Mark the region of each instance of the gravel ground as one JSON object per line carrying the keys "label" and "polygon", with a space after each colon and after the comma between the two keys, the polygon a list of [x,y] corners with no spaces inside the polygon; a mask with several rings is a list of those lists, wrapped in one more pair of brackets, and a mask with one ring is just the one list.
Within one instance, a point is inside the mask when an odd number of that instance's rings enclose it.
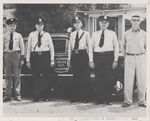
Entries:
{"label": "gravel ground", "polygon": [[92,102],[88,103],[85,104],[80,102],[72,103],[66,100],[54,100],[47,102],[38,102],[34,103],[29,99],[23,99],[23,101],[21,102],[12,101],[8,103],[3,103],[3,113],[4,117],[10,117],[8,116],[15,117],[33,117],[37,116],[42,117],[42,116],[47,117],[73,117],[75,116],[82,117],[124,117],[129,118],[127,117],[138,118],[136,117],[142,118],[146,117],[146,108],[139,107],[136,102],[134,105],[130,107],[126,108],[121,107],[122,102],[113,102],[113,104],[112,106],[102,105],[96,105]]}

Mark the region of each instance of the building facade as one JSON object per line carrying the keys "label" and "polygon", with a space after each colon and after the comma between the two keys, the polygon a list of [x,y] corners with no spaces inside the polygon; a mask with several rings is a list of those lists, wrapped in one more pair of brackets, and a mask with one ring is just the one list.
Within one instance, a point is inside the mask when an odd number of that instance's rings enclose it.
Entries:
{"label": "building facade", "polygon": [[131,27],[131,24],[129,20],[131,19],[131,16],[136,14],[141,16],[143,19],[143,20],[140,26],[142,26],[140,27],[146,31],[146,7],[134,7],[136,8],[124,9],[107,10],[88,11],[77,11],[77,13],[85,13],[83,14],[87,16],[85,27],[85,31],[86,30],[90,32],[90,35],[92,35],[92,33],[100,29],[97,21],[98,17],[103,15],[105,16],[109,16],[111,20],[110,19],[110,23],[108,29],[110,29],[116,32],[118,38],[119,44],[120,45],[122,41],[124,36],[124,32]]}

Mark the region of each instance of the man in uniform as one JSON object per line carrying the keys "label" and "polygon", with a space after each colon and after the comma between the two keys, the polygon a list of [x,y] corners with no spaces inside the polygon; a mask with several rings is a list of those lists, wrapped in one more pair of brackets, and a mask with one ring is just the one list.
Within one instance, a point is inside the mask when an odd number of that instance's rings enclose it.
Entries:
{"label": "man in uniform", "polygon": [[108,30],[107,28],[109,24],[109,17],[105,16],[100,16],[98,19],[100,30],[93,33],[92,38],[92,45],[94,53],[93,56],[95,67],[96,88],[96,104],[102,104],[106,102],[106,104],[110,105],[111,99],[112,87],[113,82],[112,81],[112,69],[116,68],[117,66],[118,61],[119,49],[116,33],[111,30]]}
{"label": "man in uniform", "polygon": [[33,78],[33,96],[34,94],[33,101],[35,102],[40,101],[38,100],[42,97],[46,101],[48,101],[48,97],[50,85],[51,80],[50,77],[50,67],[53,67],[54,65],[54,49],[52,40],[50,34],[47,32],[43,31],[44,25],[44,23],[42,19],[40,18],[38,19],[37,19],[35,23],[36,31],[31,32],[29,35],[27,49],[27,58],[26,56],[27,66],[30,68],[32,68]]}
{"label": "man in uniform", "polygon": [[[24,57],[24,44],[22,36],[20,33],[16,32],[16,28],[17,20],[15,18],[11,18],[6,21],[6,23],[8,26],[8,32],[5,33],[3,37],[3,41],[4,57],[4,66],[5,74],[6,86],[6,90],[5,95],[3,100],[4,102],[9,101],[10,101],[12,97],[12,93],[13,85],[14,85],[15,99],[15,100],[19,101],[23,100],[21,98],[20,90],[21,86],[20,77],[21,67],[24,63],[23,59]],[[12,74],[14,74],[14,81],[12,79]],[[12,83],[14,82],[14,84]]]}
{"label": "man in uniform", "polygon": [[131,106],[132,102],[132,98],[134,83],[134,78],[136,74],[136,83],[138,92],[139,106],[144,107],[146,107],[145,102],[146,84],[146,74],[145,76],[146,70],[145,66],[146,62],[145,58],[146,42],[146,33],[143,29],[142,31],[139,26],[141,22],[142,18],[138,15],[134,15],[133,17],[132,15],[131,22],[132,26],[131,29],[126,32],[125,35],[123,43],[123,51],[125,59],[125,63],[124,80],[124,104],[121,106],[126,107],[127,107]]}
{"label": "man in uniform", "polygon": [[75,27],[75,31],[72,33],[71,33],[70,37],[68,54],[68,59],[69,63],[71,66],[73,74],[73,86],[72,90],[73,90],[72,94],[72,98],[71,102],[77,101],[78,99],[77,100],[78,96],[84,103],[87,103],[88,102],[89,86],[90,86],[89,83],[90,73],[89,66],[89,62],[92,63],[93,59],[92,61],[93,56],[92,53],[91,42],[89,32],[82,30],[83,22],[80,17],[77,16],[73,18],[73,26]]}

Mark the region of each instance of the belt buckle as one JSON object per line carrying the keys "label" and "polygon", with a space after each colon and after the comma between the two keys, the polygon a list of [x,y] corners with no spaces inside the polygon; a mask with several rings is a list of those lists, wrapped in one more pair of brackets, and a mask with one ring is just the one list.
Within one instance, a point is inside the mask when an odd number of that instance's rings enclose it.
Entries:
{"label": "belt buckle", "polygon": [[42,52],[38,52],[38,55],[42,55]]}
{"label": "belt buckle", "polygon": [[75,54],[78,54],[79,52],[79,50],[77,48],[75,51]]}
{"label": "belt buckle", "polygon": [[103,51],[101,52],[102,56],[105,52]]}

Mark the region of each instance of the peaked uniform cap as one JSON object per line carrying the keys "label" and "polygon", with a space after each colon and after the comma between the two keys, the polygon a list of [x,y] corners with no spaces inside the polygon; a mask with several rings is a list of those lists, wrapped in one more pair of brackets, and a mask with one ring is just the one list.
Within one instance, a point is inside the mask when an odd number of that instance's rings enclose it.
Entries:
{"label": "peaked uniform cap", "polygon": [[6,24],[8,25],[12,24],[16,24],[17,22],[18,21],[14,18],[9,18],[11,19],[6,20]]}

